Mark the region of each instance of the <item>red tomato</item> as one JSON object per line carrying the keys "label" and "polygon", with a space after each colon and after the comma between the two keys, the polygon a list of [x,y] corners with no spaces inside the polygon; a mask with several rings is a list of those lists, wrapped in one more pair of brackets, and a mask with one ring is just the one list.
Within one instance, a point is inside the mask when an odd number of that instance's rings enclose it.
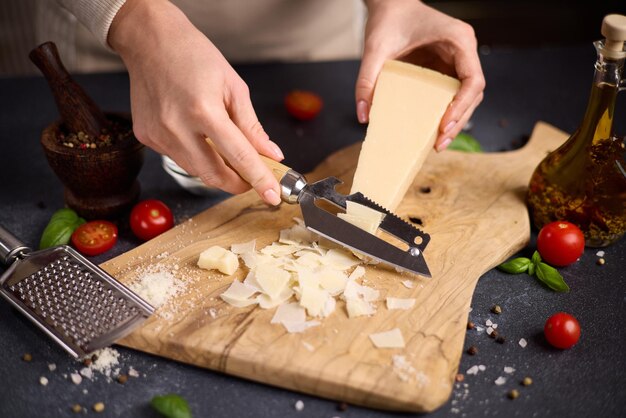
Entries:
{"label": "red tomato", "polygon": [[91,221],[80,226],[75,230],[71,236],[71,241],[74,247],[81,253],[88,256],[93,256],[101,254],[111,249],[117,241],[118,230],[115,224],[102,220]]}
{"label": "red tomato", "polygon": [[172,213],[168,206],[164,203],[158,200],[150,199],[138,203],[132,210],[130,216],[130,225],[133,232],[137,237],[145,241],[149,240],[172,228],[174,223]]}
{"label": "red tomato", "polygon": [[285,105],[287,110],[291,115],[300,120],[309,120],[315,118],[322,108],[323,104],[322,100],[319,95],[309,91],[298,90],[294,90],[285,95]]}
{"label": "red tomato", "polygon": [[585,243],[584,236],[581,230],[575,225],[566,221],[556,221],[546,225],[540,230],[537,241],[537,248],[543,260],[555,266],[566,266],[575,262],[583,254]]}
{"label": "red tomato", "polygon": [[547,321],[544,328],[544,334],[549,343],[553,346],[562,349],[568,349],[577,343],[580,337],[581,332],[579,322],[571,315],[563,312],[559,312],[551,316]]}

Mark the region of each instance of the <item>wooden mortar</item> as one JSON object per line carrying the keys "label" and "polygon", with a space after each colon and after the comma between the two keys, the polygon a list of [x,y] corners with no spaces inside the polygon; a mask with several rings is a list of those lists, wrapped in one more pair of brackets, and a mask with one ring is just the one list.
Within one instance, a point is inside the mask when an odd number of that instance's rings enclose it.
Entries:
{"label": "wooden mortar", "polygon": [[42,132],[41,143],[50,166],[61,181],[65,187],[64,197],[66,204],[81,216],[90,219],[119,217],[138,199],[140,187],[136,178],[143,164],[143,145],[137,141],[135,137],[107,146],[90,149],[72,148],[65,146],[57,139],[58,135],[83,132],[91,138],[98,138],[105,128],[111,128],[111,122],[115,121],[119,127],[133,131],[130,114],[102,112],[95,103],[73,79],[62,64],[55,45],[51,42],[47,42],[32,50],[29,56],[46,78],[54,96],[61,119],[50,124]]}

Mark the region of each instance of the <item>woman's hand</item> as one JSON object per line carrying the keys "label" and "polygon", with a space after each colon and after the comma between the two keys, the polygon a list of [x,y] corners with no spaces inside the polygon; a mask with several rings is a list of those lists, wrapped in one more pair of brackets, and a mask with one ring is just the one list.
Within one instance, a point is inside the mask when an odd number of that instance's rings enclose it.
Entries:
{"label": "woman's hand", "polygon": [[485,82],[477,52],[477,42],[472,27],[465,23],[435,10],[416,0],[368,0],[368,19],[365,32],[365,44],[361,66],[356,85],[356,99],[357,117],[362,124],[368,121],[375,83],[385,61],[389,59],[400,59],[433,69],[458,78],[461,82],[461,87],[441,120],[435,147],[439,151],[443,151],[461,130],[483,98]]}
{"label": "woman's hand", "polygon": [[[129,72],[134,133],[140,141],[158,152],[169,156],[190,174],[200,177],[205,184],[233,193],[240,193],[253,187],[266,203],[275,205],[280,203],[280,189],[277,181],[259,157],[259,153],[279,161],[284,158],[278,146],[270,140],[259,122],[251,103],[247,86],[213,44],[191,24],[181,11],[166,0],[128,0],[116,16],[109,32],[108,42],[121,56]],[[214,148],[206,142],[207,137],[213,142]]]}

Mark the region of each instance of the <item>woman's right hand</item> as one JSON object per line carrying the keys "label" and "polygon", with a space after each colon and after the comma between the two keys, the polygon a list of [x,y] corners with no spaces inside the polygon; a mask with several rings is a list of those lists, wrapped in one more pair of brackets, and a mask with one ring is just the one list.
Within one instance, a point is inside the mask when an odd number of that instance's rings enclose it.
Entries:
{"label": "woman's right hand", "polygon": [[[266,203],[276,205],[280,203],[280,188],[276,179],[259,157],[259,153],[278,161],[284,158],[280,148],[270,140],[259,122],[251,103],[248,87],[213,44],[201,32],[197,30],[178,8],[164,0],[127,0],[114,19],[108,35],[109,44],[120,54],[129,72],[134,133],[139,140],[159,153],[167,155],[190,174],[200,177],[204,183],[231,193],[240,193],[253,187]],[[213,144],[214,148],[206,142],[208,137]]]}

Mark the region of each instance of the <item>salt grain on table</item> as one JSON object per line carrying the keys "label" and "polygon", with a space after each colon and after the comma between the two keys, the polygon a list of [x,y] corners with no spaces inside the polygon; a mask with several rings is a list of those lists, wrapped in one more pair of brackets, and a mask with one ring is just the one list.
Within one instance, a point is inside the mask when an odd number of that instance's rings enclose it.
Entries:
{"label": "salt grain on table", "polygon": [[527,346],[527,342],[526,339],[522,338],[519,341],[519,345],[523,348],[525,348]]}
{"label": "salt grain on table", "polygon": [[73,383],[77,385],[81,383],[82,382],[82,378],[80,374],[76,373],[72,373],[70,376]]}
{"label": "salt grain on table", "polygon": [[304,405],[303,401],[299,400],[295,403],[295,409],[298,411],[302,411],[304,409]]}
{"label": "salt grain on table", "polygon": [[508,374],[511,374],[515,372],[515,369],[513,367],[505,366],[504,368],[504,372]]}
{"label": "salt grain on table", "polygon": [[501,376],[494,381],[495,384],[499,386],[505,384],[506,382],[506,378]]}

